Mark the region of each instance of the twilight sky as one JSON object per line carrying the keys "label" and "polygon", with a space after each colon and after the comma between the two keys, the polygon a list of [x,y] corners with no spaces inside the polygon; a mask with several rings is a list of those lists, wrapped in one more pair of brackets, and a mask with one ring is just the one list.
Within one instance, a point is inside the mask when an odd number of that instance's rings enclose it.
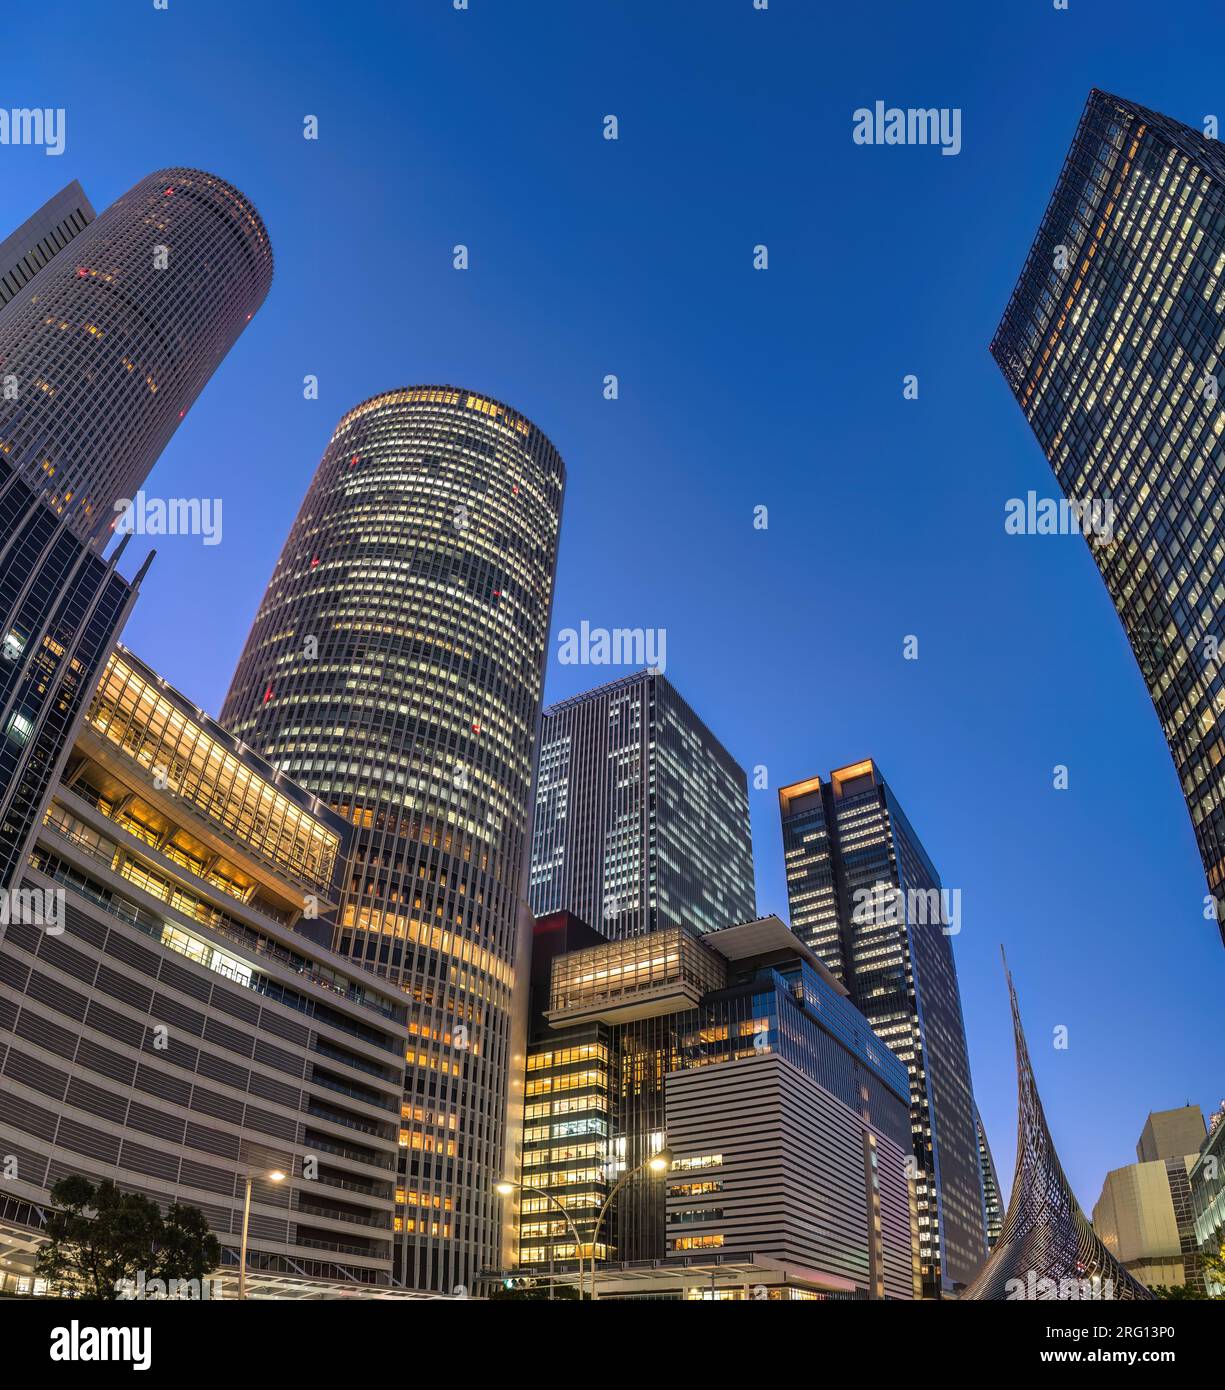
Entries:
{"label": "twilight sky", "polygon": [[[1091,1209],[1106,1170],[1129,1162],[1147,1111],[1225,1096],[1220,1007],[1225,951],[1202,914],[1203,876],[1175,775],[1142,680],[1083,540],[1005,535],[1005,501],[1056,484],[986,351],[1094,84],[1199,126],[1207,112],[1225,121],[1225,39],[1202,3],[1167,0],[1157,44],[1149,0],[1010,0],[836,5],[797,0],[595,0],[397,0],[342,6],[178,0],[48,0],[7,13],[4,106],[66,108],[66,153],[0,146],[1,236],[74,176],[100,210],[148,171],[175,164],[207,168],[240,187],[264,214],[277,260],[273,291],[149,479],[149,493],[223,500],[223,542],[165,537],[124,641],[206,709],[217,711],[274,560],[337,418],[369,394],[427,381],[472,387],[520,408],[553,438],[570,467],[553,627],[665,627],[668,676],[746,768],[765,765],[770,789],[751,793],[760,910],[787,914],[775,791],[780,784],[874,756],[947,884],[963,891],[963,929],[955,944],[977,1096],[1006,1189],[1014,1149],[1015,1078],[999,943],[1006,944],[1055,1141],[1082,1204]],[[961,108],[961,152],[854,144],[852,112],[880,99],[887,105]],[[553,642],[547,696],[555,700],[625,673],[625,668],[560,666]],[[468,244],[472,268],[452,270],[451,247]],[[919,400],[903,401],[902,377],[919,376]],[[320,400],[303,400],[305,374],[320,377]],[[1052,789],[1054,764],[1069,765],[1069,789]],[[318,142],[301,138],[305,115],[319,117]],[[620,377],[620,400],[602,398],[607,373]],[[619,117],[619,140],[601,138],[606,114]],[[757,243],[769,246],[769,270],[751,265]],[[918,637],[919,660],[902,660],[905,636]],[[1067,1051],[1052,1048],[1055,1026],[1070,1027]]]}

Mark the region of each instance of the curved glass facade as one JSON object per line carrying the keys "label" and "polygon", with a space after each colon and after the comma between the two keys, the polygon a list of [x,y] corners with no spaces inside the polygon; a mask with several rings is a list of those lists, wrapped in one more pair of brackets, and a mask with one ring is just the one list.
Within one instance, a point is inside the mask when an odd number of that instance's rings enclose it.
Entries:
{"label": "curved glass facade", "polygon": [[1225,657],[1221,653],[1225,558],[1222,354],[1225,349],[1225,156],[1219,142],[1150,110],[1097,90],[1091,94],[1054,194],[990,349],[1068,499],[1099,510],[1109,505],[1110,526],[1091,540],[1091,553],[1119,615],[1159,718],[1178,775],[1225,941]]}
{"label": "curved glass facade", "polygon": [[225,703],[221,722],[354,823],[356,835],[338,918],[336,950],[399,984],[411,999],[409,1063],[401,1153],[404,1178],[427,1215],[404,1206],[399,1276],[412,1287],[452,1290],[498,1264],[499,1203],[492,1186],[502,1173],[533,757],[541,701],[565,465],[549,440],[522,415],[484,396],[450,386],[417,386],[377,395],[344,415],[330,441],[268,586]]}

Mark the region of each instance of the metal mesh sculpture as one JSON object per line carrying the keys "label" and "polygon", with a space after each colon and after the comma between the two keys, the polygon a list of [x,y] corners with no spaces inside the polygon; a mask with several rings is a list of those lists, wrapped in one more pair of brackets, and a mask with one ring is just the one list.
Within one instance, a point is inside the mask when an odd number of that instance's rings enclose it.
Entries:
{"label": "metal mesh sculpture", "polygon": [[1016,992],[1005,962],[1015,1037],[1018,1078],[1018,1128],[1016,1168],[1008,1208],[1001,1235],[983,1269],[960,1297],[972,1301],[1079,1299],[1151,1300],[1154,1296],[1119,1265],[1094,1232],[1075,1199],[1057,1156],[1039,1097],[1022,1027]]}

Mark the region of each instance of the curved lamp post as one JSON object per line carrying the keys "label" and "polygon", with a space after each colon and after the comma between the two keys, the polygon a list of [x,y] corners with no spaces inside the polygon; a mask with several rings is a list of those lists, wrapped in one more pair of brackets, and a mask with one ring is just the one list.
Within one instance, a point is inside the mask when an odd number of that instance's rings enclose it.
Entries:
{"label": "curved lamp post", "polygon": [[[245,1191],[241,1237],[238,1299],[243,1300],[246,1296],[247,1252],[248,1232],[254,1174],[249,1168],[246,1173]],[[286,1173],[278,1169],[273,1169],[259,1175],[275,1184],[286,1180]]]}
{"label": "curved lamp post", "polygon": [[[569,1227],[575,1242],[575,1253],[578,1264],[578,1285],[580,1300],[583,1295],[583,1261],[581,1251],[582,1243],[575,1225],[569,1213],[562,1203],[549,1192],[541,1188],[510,1179],[504,1179],[495,1184],[495,1191],[504,1198],[511,1196],[514,1191],[531,1192],[544,1197],[559,1211]],[[549,1299],[554,1300],[554,1284],[553,1280],[554,1264],[552,1245],[550,1245],[549,1269]]]}
{"label": "curved lamp post", "polygon": [[636,1167],[624,1173],[610,1191],[598,1215],[592,1237],[591,1270],[591,1296],[593,1301],[597,1299],[596,1280],[596,1248],[598,1244],[600,1230],[608,1210],[620,1190],[632,1179],[645,1171],[649,1171],[652,1175],[662,1177],[673,1167],[673,1159],[671,1149],[665,1146]]}

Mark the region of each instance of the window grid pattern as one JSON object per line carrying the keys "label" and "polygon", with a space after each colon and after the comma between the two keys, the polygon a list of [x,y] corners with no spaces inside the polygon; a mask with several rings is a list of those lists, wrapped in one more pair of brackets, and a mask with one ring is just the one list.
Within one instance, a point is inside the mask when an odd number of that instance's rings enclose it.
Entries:
{"label": "window grid pattern", "polygon": [[101,544],[111,535],[118,500],[132,498],[197,396],[265,298],[271,282],[274,259],[264,226],[254,207],[231,185],[200,171],[176,168],[149,174],[82,230],[0,309],[0,373],[18,379],[16,398],[0,400],[0,450],[79,537]]}
{"label": "window grid pattern", "polygon": [[450,1222],[404,1230],[398,1273],[411,1288],[476,1287],[480,1271],[498,1266],[501,1204],[492,1187],[502,1173],[514,980],[535,737],[541,700],[565,467],[550,441],[520,413],[454,386],[413,386],[371,398],[341,418],[269,582],[223,709],[222,723],[357,827],[338,919],[337,951],[397,983],[411,999],[408,1099],[457,1117],[453,1156],[407,1145],[401,1152],[405,1187],[454,1200]]}
{"label": "window grid pattern", "polygon": [[1225,459],[1221,372],[1225,338],[1225,157],[1218,142],[1156,113],[1096,90],[1092,92],[1046,214],[991,348],[1065,495],[1074,501],[1108,499],[1114,512],[1111,535],[1090,538],[1091,553],[1122,622],[1162,725],[1188,809],[1225,940],[1225,670],[1219,652],[1225,608]]}

